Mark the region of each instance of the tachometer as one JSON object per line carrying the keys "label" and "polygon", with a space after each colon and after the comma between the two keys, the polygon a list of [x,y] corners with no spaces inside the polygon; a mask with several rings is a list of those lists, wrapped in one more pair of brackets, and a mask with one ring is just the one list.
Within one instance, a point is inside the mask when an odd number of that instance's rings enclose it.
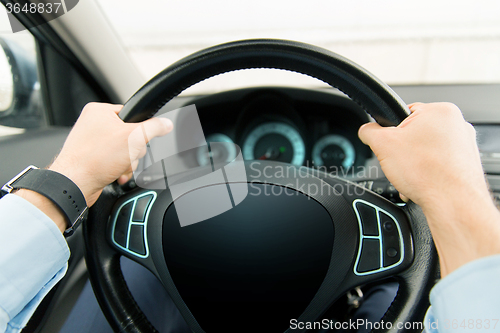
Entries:
{"label": "tachometer", "polygon": [[301,136],[297,130],[288,124],[277,122],[270,122],[259,125],[251,131],[245,140],[243,146],[243,157],[247,160],[271,160],[285,162],[299,166],[304,163],[305,155],[305,145]]}
{"label": "tachometer", "polygon": [[316,142],[313,148],[312,155],[313,161],[315,166],[324,166],[328,168],[333,167],[341,167],[347,170],[353,166],[356,156],[355,148],[349,140],[343,136],[339,135],[326,135]]}
{"label": "tachometer", "polygon": [[[210,135],[206,137],[206,141],[209,146],[209,154],[206,153],[206,148],[199,148],[196,156],[198,164],[201,166],[210,165],[210,159],[212,159],[213,163],[216,164],[227,162],[230,162],[235,159],[237,154],[237,150],[232,140],[227,135],[219,133],[215,133]],[[214,142],[227,143],[225,144],[211,145],[210,142]]]}

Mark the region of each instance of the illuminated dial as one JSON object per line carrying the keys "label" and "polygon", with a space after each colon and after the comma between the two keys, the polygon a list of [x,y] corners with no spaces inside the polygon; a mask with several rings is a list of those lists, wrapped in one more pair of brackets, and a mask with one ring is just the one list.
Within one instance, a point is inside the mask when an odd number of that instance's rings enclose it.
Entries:
{"label": "illuminated dial", "polygon": [[[237,153],[237,150],[232,140],[227,135],[219,133],[209,135],[206,139],[209,147],[209,152],[207,156],[206,147],[201,147],[198,149],[196,158],[199,165],[202,166],[210,165],[210,159],[212,159],[214,165],[216,164],[233,161],[236,157]],[[211,142],[226,143],[224,144],[216,144],[210,145]]]}
{"label": "illuminated dial", "polygon": [[305,145],[301,136],[297,130],[288,124],[277,122],[270,122],[259,125],[250,132],[243,145],[243,156],[245,160],[271,160],[284,162],[299,166],[304,163],[305,155]]}
{"label": "illuminated dial", "polygon": [[340,135],[328,135],[323,137],[318,141],[316,143],[313,148],[312,155],[313,161],[315,166],[336,167],[341,167],[345,169],[348,169],[353,166],[356,156],[355,148],[348,139]]}

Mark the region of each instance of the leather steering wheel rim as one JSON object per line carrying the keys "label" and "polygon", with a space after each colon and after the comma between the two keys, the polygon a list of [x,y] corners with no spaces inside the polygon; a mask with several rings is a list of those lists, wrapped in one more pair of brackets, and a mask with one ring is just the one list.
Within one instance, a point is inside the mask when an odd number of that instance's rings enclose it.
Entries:
{"label": "leather steering wheel rim", "polygon": [[[198,52],[175,63],[154,77],[129,99],[120,113],[120,117],[126,122],[138,122],[152,117],[161,107],[188,87],[213,76],[236,70],[256,68],[269,68],[287,70],[315,77],[344,92],[370,114],[379,124],[387,126],[399,124],[410,113],[405,103],[384,83],[358,65],[332,52],[313,46],[297,42],[278,40],[247,40],[220,45]],[[113,329],[122,332],[149,332],[156,331],[134,301],[125,282],[120,267],[120,256],[107,244],[106,225],[113,204],[120,195],[119,190],[113,185],[106,188],[96,204],[91,208],[87,222],[84,226],[84,235],[86,246],[86,259],[92,285],[102,310]],[[411,202],[404,209],[409,218],[414,239],[415,256],[412,266],[397,277],[400,287],[396,298],[383,318],[384,322],[422,322],[429,303],[428,296],[438,274],[438,260],[430,231],[420,208]],[[376,331],[382,332],[419,331],[405,329],[399,330],[394,326]]]}
{"label": "leather steering wheel rim", "polygon": [[381,125],[397,125],[411,113],[405,103],[390,87],[362,67],[335,53],[318,47],[293,41],[275,40],[247,40],[224,44],[203,50],[193,54],[173,64],[154,77],[135,93],[126,103],[120,113],[120,117],[125,121],[136,122],[150,118],[164,105],[173,98],[189,87],[204,80],[217,75],[237,70],[263,68],[287,70],[314,77],[342,91],[367,111]]}

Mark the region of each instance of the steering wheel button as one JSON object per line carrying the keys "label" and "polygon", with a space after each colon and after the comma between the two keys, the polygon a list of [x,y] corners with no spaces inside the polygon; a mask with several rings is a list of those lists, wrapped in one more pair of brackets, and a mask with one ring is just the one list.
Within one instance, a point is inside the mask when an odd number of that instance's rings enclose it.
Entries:
{"label": "steering wheel button", "polygon": [[391,221],[385,221],[383,224],[384,232],[392,232],[395,228],[395,226],[393,222]]}
{"label": "steering wheel button", "polygon": [[397,227],[396,224],[397,223],[393,218],[382,212],[379,212],[380,216],[380,220],[382,227],[382,240],[384,255],[384,259],[383,266],[386,267],[393,265],[399,262],[400,258],[400,254],[401,242],[400,240],[401,236]]}
{"label": "steering wheel button", "polygon": [[141,255],[145,255],[146,253],[144,238],[144,226],[140,225],[132,224],[131,227],[129,239],[129,244],[128,249],[133,252]]}
{"label": "steering wheel button", "polygon": [[398,255],[398,251],[394,248],[390,248],[386,251],[386,255],[391,258],[393,258],[397,256]]}
{"label": "steering wheel button", "polygon": [[368,236],[378,236],[379,234],[377,217],[376,210],[372,207],[358,201],[355,206],[359,215],[361,221],[362,229],[362,234]]}
{"label": "steering wheel button", "polygon": [[364,238],[362,241],[362,247],[357,268],[357,272],[362,273],[377,270],[380,268],[380,245],[378,239]]}
{"label": "steering wheel button", "polygon": [[142,197],[137,200],[133,215],[133,217],[132,221],[137,222],[144,222],[147,209],[151,200],[153,197],[152,195],[149,195]]}
{"label": "steering wheel button", "polygon": [[121,208],[117,216],[114,231],[114,240],[119,246],[126,247],[127,236],[128,232],[130,217],[132,209],[133,203],[129,202]]}

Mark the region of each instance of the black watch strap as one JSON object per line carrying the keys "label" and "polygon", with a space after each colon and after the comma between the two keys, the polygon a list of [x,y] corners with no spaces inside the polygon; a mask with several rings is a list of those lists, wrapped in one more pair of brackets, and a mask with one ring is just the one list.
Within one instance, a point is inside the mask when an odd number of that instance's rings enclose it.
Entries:
{"label": "black watch strap", "polygon": [[28,189],[34,191],[43,195],[56,204],[66,216],[68,223],[68,227],[64,233],[66,237],[71,235],[85,217],[88,209],[85,198],[78,186],[65,176],[57,172],[38,168],[34,166],[30,166],[24,170],[10,181],[3,186],[2,190],[9,193],[14,190],[19,189]]}

